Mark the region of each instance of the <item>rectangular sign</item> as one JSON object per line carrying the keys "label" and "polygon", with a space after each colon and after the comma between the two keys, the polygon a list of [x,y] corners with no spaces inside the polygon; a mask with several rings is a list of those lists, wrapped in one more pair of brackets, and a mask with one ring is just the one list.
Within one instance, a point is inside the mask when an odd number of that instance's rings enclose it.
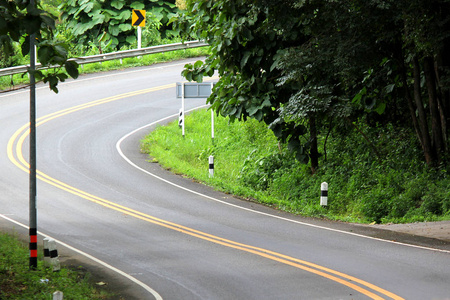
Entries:
{"label": "rectangular sign", "polygon": [[[184,83],[184,97],[187,98],[208,98],[211,94],[212,91],[211,86],[211,82],[195,83],[197,82],[187,82],[189,83]],[[182,83],[177,82],[179,83],[176,83],[176,94],[177,98],[181,98],[182,96]]]}

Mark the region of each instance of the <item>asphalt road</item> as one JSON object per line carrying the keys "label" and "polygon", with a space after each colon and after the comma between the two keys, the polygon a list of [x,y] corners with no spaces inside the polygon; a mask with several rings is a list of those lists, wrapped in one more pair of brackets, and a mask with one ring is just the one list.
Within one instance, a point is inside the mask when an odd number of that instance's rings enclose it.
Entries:
{"label": "asphalt road", "polygon": [[[56,238],[62,247],[64,243],[73,248],[66,251],[75,259],[94,260],[91,264],[116,274],[116,280],[124,283],[129,298],[144,299],[410,299],[450,299],[450,252],[447,246],[431,241],[417,241],[411,247],[407,238],[397,235],[381,230],[373,231],[364,227],[304,219],[232,197],[160,169],[158,165],[149,163],[139,149],[139,140],[158,124],[166,122],[177,114],[181,104],[175,96],[175,82],[183,80],[179,75],[185,61],[151,67],[85,76],[61,85],[59,94],[54,94],[44,87],[38,89],[38,167],[40,179],[38,183],[38,232]],[[27,90],[0,95],[0,226],[21,228],[19,224],[28,224],[28,175],[25,171],[28,158],[28,139],[27,132],[29,96]],[[185,103],[187,110],[204,105],[205,99],[191,99]],[[191,142],[188,129],[184,142]]]}

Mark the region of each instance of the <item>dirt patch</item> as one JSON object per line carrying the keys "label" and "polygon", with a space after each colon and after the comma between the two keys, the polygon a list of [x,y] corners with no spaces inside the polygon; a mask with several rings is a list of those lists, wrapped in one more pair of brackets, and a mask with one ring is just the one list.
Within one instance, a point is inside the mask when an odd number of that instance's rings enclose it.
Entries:
{"label": "dirt patch", "polygon": [[450,243],[450,221],[442,221],[438,222],[422,222],[418,223],[398,224],[392,224],[374,225],[374,227],[387,230],[410,234],[412,235],[426,237],[445,241]]}

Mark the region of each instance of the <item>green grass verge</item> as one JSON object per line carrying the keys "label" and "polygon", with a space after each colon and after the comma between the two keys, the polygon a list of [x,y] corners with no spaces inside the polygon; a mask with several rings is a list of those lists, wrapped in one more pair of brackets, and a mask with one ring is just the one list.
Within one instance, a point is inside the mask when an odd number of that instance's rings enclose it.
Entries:
{"label": "green grass verge", "polygon": [[[86,64],[79,67],[80,74],[87,74],[108,71],[119,70],[133,67],[148,66],[158,63],[174,61],[187,58],[198,57],[208,55],[209,51],[207,47],[199,47],[201,48],[196,48],[173,51],[168,52],[145,55],[139,58],[138,57],[126,58],[121,61],[119,60],[113,60],[100,63],[96,63]],[[29,84],[29,79],[27,74],[16,74],[16,75],[0,77],[0,90],[4,91],[13,89],[19,86]]]}
{"label": "green grass verge", "polygon": [[[200,110],[194,112],[186,117],[186,135],[184,139],[176,122],[158,128],[141,141],[141,150],[149,154],[152,160],[173,171],[188,176],[222,191],[257,201],[293,213],[308,216],[355,222],[368,223],[372,222],[383,223],[392,222],[397,223],[445,220],[450,220],[450,180],[445,169],[439,171],[427,169],[421,161],[420,154],[414,145],[414,134],[389,127],[385,129],[362,128],[376,143],[377,150],[384,155],[382,162],[371,153],[372,149],[356,129],[350,128],[333,133],[327,144],[327,159],[321,159],[321,169],[313,176],[308,165],[301,164],[294,159],[284,145],[280,145],[266,125],[254,121],[229,123],[227,118],[215,117],[216,138],[212,144],[210,129],[210,111]],[[329,182],[329,204],[327,208],[320,207],[320,187],[322,182]],[[215,178],[209,178],[208,167],[208,158],[212,154],[215,159]]]}
{"label": "green grass verge", "polygon": [[52,299],[52,296],[55,291],[61,291],[64,295],[64,299],[111,299],[112,294],[94,285],[90,282],[90,275],[84,271],[80,270],[74,270],[62,267],[59,272],[53,272],[51,268],[43,268],[42,257],[39,257],[38,268],[32,271],[29,270],[29,252],[28,247],[17,238],[10,235],[0,233],[0,299]]}

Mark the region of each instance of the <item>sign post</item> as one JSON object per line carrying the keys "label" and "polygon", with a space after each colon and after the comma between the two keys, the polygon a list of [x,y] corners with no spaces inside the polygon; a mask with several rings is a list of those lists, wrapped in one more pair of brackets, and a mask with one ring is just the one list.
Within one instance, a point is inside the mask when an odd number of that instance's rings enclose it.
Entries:
{"label": "sign post", "polygon": [[[176,85],[176,94],[177,98],[182,98],[182,107],[179,114],[183,116],[182,125],[182,132],[183,138],[185,135],[185,117],[184,119],[185,111],[185,98],[207,98],[211,95],[214,84],[214,82],[208,83],[185,82],[181,83],[177,82]],[[214,139],[214,125],[213,123],[214,119],[212,114],[212,139]]]}
{"label": "sign post", "polygon": [[145,21],[146,11],[144,10],[132,10],[132,26],[137,26],[137,35],[138,45],[138,49],[141,49],[142,45],[142,27],[145,27]]}

